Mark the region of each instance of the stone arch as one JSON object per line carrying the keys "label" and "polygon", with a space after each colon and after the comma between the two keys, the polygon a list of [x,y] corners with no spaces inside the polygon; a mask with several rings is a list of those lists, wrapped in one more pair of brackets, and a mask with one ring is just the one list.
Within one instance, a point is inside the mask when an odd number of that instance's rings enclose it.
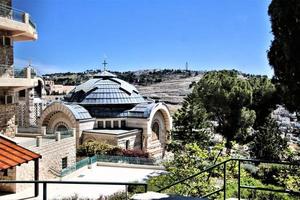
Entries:
{"label": "stone arch", "polygon": [[[147,148],[151,148],[156,145],[159,141],[162,154],[163,156],[166,143],[169,137],[170,132],[172,128],[172,120],[169,109],[168,108],[164,103],[157,103],[153,108],[148,119],[149,119],[148,126],[147,140],[146,144]],[[156,135],[153,135],[153,131],[155,124],[159,126],[159,135],[158,139],[152,138]]]}
{"label": "stone arch", "polygon": [[165,127],[167,132],[169,133],[171,131],[172,127],[172,118],[169,110],[167,106],[163,103],[158,103],[152,110],[149,117],[151,123],[150,124],[152,125],[154,119],[155,113],[156,115],[159,111],[162,114],[164,122]]}
{"label": "stone arch", "polygon": [[76,119],[72,112],[67,106],[62,103],[56,102],[51,104],[43,111],[43,112],[39,120],[39,127],[45,126],[47,130],[47,132],[53,133],[59,124],[65,124],[66,127],[70,129],[72,128],[76,128]]}

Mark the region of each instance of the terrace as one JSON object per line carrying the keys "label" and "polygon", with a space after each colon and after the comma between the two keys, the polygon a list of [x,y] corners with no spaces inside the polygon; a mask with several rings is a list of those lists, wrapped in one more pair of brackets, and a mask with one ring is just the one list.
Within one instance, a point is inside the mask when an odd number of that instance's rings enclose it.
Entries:
{"label": "terrace", "polygon": [[9,30],[12,34],[12,36],[15,41],[34,40],[36,40],[38,36],[37,34],[36,27],[35,23],[32,20],[29,14],[23,11],[1,4],[0,5],[0,29]]}

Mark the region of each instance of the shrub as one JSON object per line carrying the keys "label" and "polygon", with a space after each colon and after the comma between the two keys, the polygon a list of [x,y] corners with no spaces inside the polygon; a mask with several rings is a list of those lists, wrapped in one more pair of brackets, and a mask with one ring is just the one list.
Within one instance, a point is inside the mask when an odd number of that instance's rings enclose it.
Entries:
{"label": "shrub", "polygon": [[117,192],[113,194],[108,196],[107,199],[108,200],[122,200],[127,199],[127,197],[126,192]]}
{"label": "shrub", "polygon": [[97,154],[100,155],[108,155],[119,156],[136,157],[149,158],[149,154],[146,152],[141,151],[143,150],[131,149],[122,149],[119,147],[115,146],[105,143],[97,141],[88,141],[90,142],[86,142],[79,146],[79,148],[77,150],[77,156],[83,156],[81,157],[87,156],[91,157]]}
{"label": "shrub", "polygon": [[136,157],[149,158],[149,153],[145,152],[141,151],[143,150],[131,149],[123,149],[122,151],[122,155],[129,157]]}
{"label": "shrub", "polygon": [[121,149],[118,147],[101,142],[97,141],[89,141],[91,142],[86,142],[79,146],[77,153],[78,156],[93,156],[97,154],[105,155],[106,154],[110,155],[113,153],[117,154],[117,152],[121,152]]}

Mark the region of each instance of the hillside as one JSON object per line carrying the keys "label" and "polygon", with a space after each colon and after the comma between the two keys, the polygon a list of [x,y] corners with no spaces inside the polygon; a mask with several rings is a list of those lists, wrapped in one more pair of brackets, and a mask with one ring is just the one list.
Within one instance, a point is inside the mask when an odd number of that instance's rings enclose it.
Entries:
{"label": "hillside", "polygon": [[160,100],[166,102],[168,105],[172,114],[178,109],[186,96],[188,94],[193,90],[189,87],[192,82],[197,82],[202,76],[202,74],[194,76],[186,78],[174,77],[170,80],[168,80],[158,83],[145,86],[136,85],[137,88],[143,96],[146,96],[152,98],[156,100]]}

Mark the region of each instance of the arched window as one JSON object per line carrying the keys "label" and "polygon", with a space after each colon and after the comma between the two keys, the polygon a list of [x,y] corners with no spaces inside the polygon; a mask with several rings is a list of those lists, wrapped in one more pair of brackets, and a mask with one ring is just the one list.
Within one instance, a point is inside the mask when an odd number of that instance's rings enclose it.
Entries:
{"label": "arched window", "polygon": [[154,122],[152,126],[152,140],[159,140],[159,137],[160,127],[158,122]]}
{"label": "arched window", "polygon": [[61,132],[66,131],[69,129],[63,124],[61,124],[57,126],[56,131]]}
{"label": "arched window", "polygon": [[130,148],[130,141],[128,140],[126,140],[125,148],[128,149]]}

